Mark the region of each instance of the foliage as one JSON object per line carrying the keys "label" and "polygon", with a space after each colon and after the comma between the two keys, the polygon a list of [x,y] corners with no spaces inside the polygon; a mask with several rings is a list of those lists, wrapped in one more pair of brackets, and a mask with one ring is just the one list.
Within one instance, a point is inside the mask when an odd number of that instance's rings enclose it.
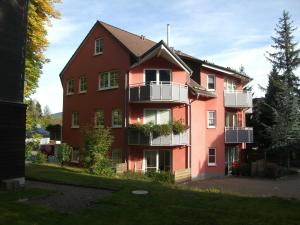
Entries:
{"label": "foliage", "polygon": [[70,157],[71,148],[70,147],[67,143],[61,143],[63,144],[59,145],[57,152],[57,159],[59,163],[60,163],[62,167],[64,163],[64,162],[69,161]]}
{"label": "foliage", "polygon": [[188,126],[182,123],[182,121],[174,121],[170,124],[155,124],[151,123],[143,124],[138,123],[129,125],[129,128],[132,129],[136,130],[143,133],[146,136],[150,136],[151,132],[152,133],[157,136],[165,136],[169,135],[173,132],[174,134],[178,134],[184,132],[187,128],[188,130]]}
{"label": "foliage", "polygon": [[38,81],[41,74],[42,70],[44,64],[49,61],[45,56],[44,52],[49,44],[47,38],[47,26],[51,26],[51,19],[54,18],[58,19],[60,17],[60,13],[54,9],[54,4],[62,2],[60,0],[29,0],[28,11],[27,38],[26,50],[25,61],[25,80],[24,95],[26,99],[35,91],[38,86]]}
{"label": "foliage", "polygon": [[271,178],[277,178],[283,175],[283,169],[281,167],[274,163],[266,163],[265,170],[264,172],[266,177]]}
{"label": "foliage", "polygon": [[41,117],[40,121],[40,125],[45,128],[49,125],[51,118],[51,113],[50,109],[48,105],[47,104],[44,108],[42,117]]}
{"label": "foliage", "polygon": [[39,151],[40,139],[43,137],[39,134],[33,134],[32,138],[28,141],[26,142],[25,147],[25,159],[27,159],[32,155],[32,151]]}
{"label": "foliage", "polygon": [[47,155],[42,153],[42,152],[39,151],[37,154],[34,162],[40,164],[46,163],[47,161]]}
{"label": "foliage", "polygon": [[151,180],[155,182],[166,183],[170,183],[170,184],[174,183],[174,176],[171,172],[167,171],[154,172],[150,171],[152,172],[147,172],[146,175],[147,176],[150,178],[151,178]]}
{"label": "foliage", "polygon": [[250,176],[251,174],[251,167],[250,163],[241,163],[240,168],[240,174],[243,176]]}
{"label": "foliage", "polygon": [[86,128],[83,133],[84,137],[84,143],[85,153],[84,162],[90,173],[94,174],[103,175],[110,175],[113,171],[112,167],[112,163],[110,159],[108,159],[108,152],[111,147],[113,141],[113,137],[109,128],[101,128],[95,129],[91,126]]}

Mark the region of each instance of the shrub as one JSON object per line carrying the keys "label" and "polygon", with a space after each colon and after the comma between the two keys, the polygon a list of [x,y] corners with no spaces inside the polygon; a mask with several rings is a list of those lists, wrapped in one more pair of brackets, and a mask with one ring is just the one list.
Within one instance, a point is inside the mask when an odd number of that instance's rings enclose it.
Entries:
{"label": "shrub", "polygon": [[251,168],[250,163],[241,163],[240,168],[240,174],[243,176],[250,176],[251,174]]}
{"label": "shrub", "polygon": [[60,163],[62,167],[63,166],[64,162],[68,161],[70,157],[70,146],[67,145],[69,144],[63,143],[58,147],[57,154],[57,159],[59,163]]}
{"label": "shrub", "polygon": [[109,128],[101,128],[95,129],[91,126],[84,129],[84,142],[85,152],[84,163],[90,173],[100,175],[111,175],[113,172],[112,165],[112,161],[108,157],[108,152],[111,147],[113,141],[113,137]]}
{"label": "shrub", "polygon": [[180,121],[173,121],[172,125],[172,129],[175,135],[176,134],[182,133],[189,128],[188,127],[188,126],[182,123],[184,122]]}
{"label": "shrub", "polygon": [[153,125],[153,129],[152,130],[154,135],[159,136],[166,136],[171,134],[172,132],[172,127],[168,124],[161,124],[163,125],[156,124],[158,125]]}
{"label": "shrub", "polygon": [[147,172],[146,175],[147,176],[150,178],[151,178],[152,181],[164,183],[174,183],[174,176],[171,172],[165,171],[162,171],[158,172]]}
{"label": "shrub", "polygon": [[35,163],[36,163],[40,164],[48,162],[47,161],[47,155],[43,154],[42,152],[38,152],[35,159]]}

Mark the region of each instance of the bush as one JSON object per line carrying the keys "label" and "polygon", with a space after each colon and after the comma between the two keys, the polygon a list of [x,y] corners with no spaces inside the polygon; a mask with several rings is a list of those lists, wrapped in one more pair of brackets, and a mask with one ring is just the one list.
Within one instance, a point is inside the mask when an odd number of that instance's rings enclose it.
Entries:
{"label": "bush", "polygon": [[276,178],[277,178],[283,175],[283,169],[281,167],[274,163],[267,163],[265,167],[265,171],[264,172],[266,177],[275,179]]}
{"label": "bush", "polygon": [[188,127],[188,126],[182,123],[184,122],[180,121],[174,121],[173,120],[172,127],[174,134],[177,134],[182,133],[189,128]]}
{"label": "bush", "polygon": [[250,163],[241,163],[240,168],[240,174],[243,176],[251,176],[251,168]]}
{"label": "bush", "polygon": [[70,157],[70,146],[67,145],[69,144],[63,143],[58,147],[57,154],[57,159],[59,163],[60,163],[62,167],[63,166],[64,162],[68,161]]}
{"label": "bush", "polygon": [[147,176],[150,178],[151,178],[152,181],[164,183],[174,183],[174,175],[170,172],[165,171],[162,171],[158,172],[147,172],[146,175]]}
{"label": "bush", "polygon": [[38,152],[35,159],[35,163],[36,163],[40,164],[48,162],[47,161],[47,155],[43,154],[42,152]]}

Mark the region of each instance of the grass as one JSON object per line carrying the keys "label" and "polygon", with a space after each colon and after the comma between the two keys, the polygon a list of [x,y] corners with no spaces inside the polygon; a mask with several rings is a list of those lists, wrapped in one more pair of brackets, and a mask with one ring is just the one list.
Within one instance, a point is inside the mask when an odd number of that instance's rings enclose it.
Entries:
{"label": "grass", "polygon": [[[26,177],[34,179],[88,186],[119,189],[111,195],[103,199],[97,201],[96,207],[86,209],[76,214],[62,214],[50,209],[35,206],[16,202],[19,197],[28,197],[43,194],[42,190],[31,190],[6,194],[0,194],[0,224],[12,224],[16,225],[27,224],[43,225],[52,224],[101,224],[110,225],[122,224],[127,225],[144,224],[183,225],[187,224],[198,225],[196,224],[206,225],[231,224],[248,225],[252,224],[259,225],[300,225],[300,202],[295,200],[287,200],[276,198],[257,198],[237,196],[220,193],[216,190],[201,191],[197,191],[173,185],[165,185],[142,180],[133,180],[121,178],[109,178],[93,176],[85,173],[84,170],[69,167],[63,168],[47,165],[26,165]],[[143,196],[136,196],[131,194],[132,189],[146,189],[150,191],[149,195]]]}

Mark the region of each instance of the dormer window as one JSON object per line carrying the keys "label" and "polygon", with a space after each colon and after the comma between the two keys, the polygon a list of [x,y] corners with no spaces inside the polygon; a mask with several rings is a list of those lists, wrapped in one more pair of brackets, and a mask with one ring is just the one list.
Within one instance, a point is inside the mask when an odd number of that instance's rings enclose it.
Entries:
{"label": "dormer window", "polygon": [[215,91],[215,75],[210,74],[208,75],[207,76],[207,90],[211,91]]}
{"label": "dormer window", "polygon": [[95,46],[94,53],[95,55],[102,54],[103,52],[103,39],[101,38],[99,38],[95,40]]}

